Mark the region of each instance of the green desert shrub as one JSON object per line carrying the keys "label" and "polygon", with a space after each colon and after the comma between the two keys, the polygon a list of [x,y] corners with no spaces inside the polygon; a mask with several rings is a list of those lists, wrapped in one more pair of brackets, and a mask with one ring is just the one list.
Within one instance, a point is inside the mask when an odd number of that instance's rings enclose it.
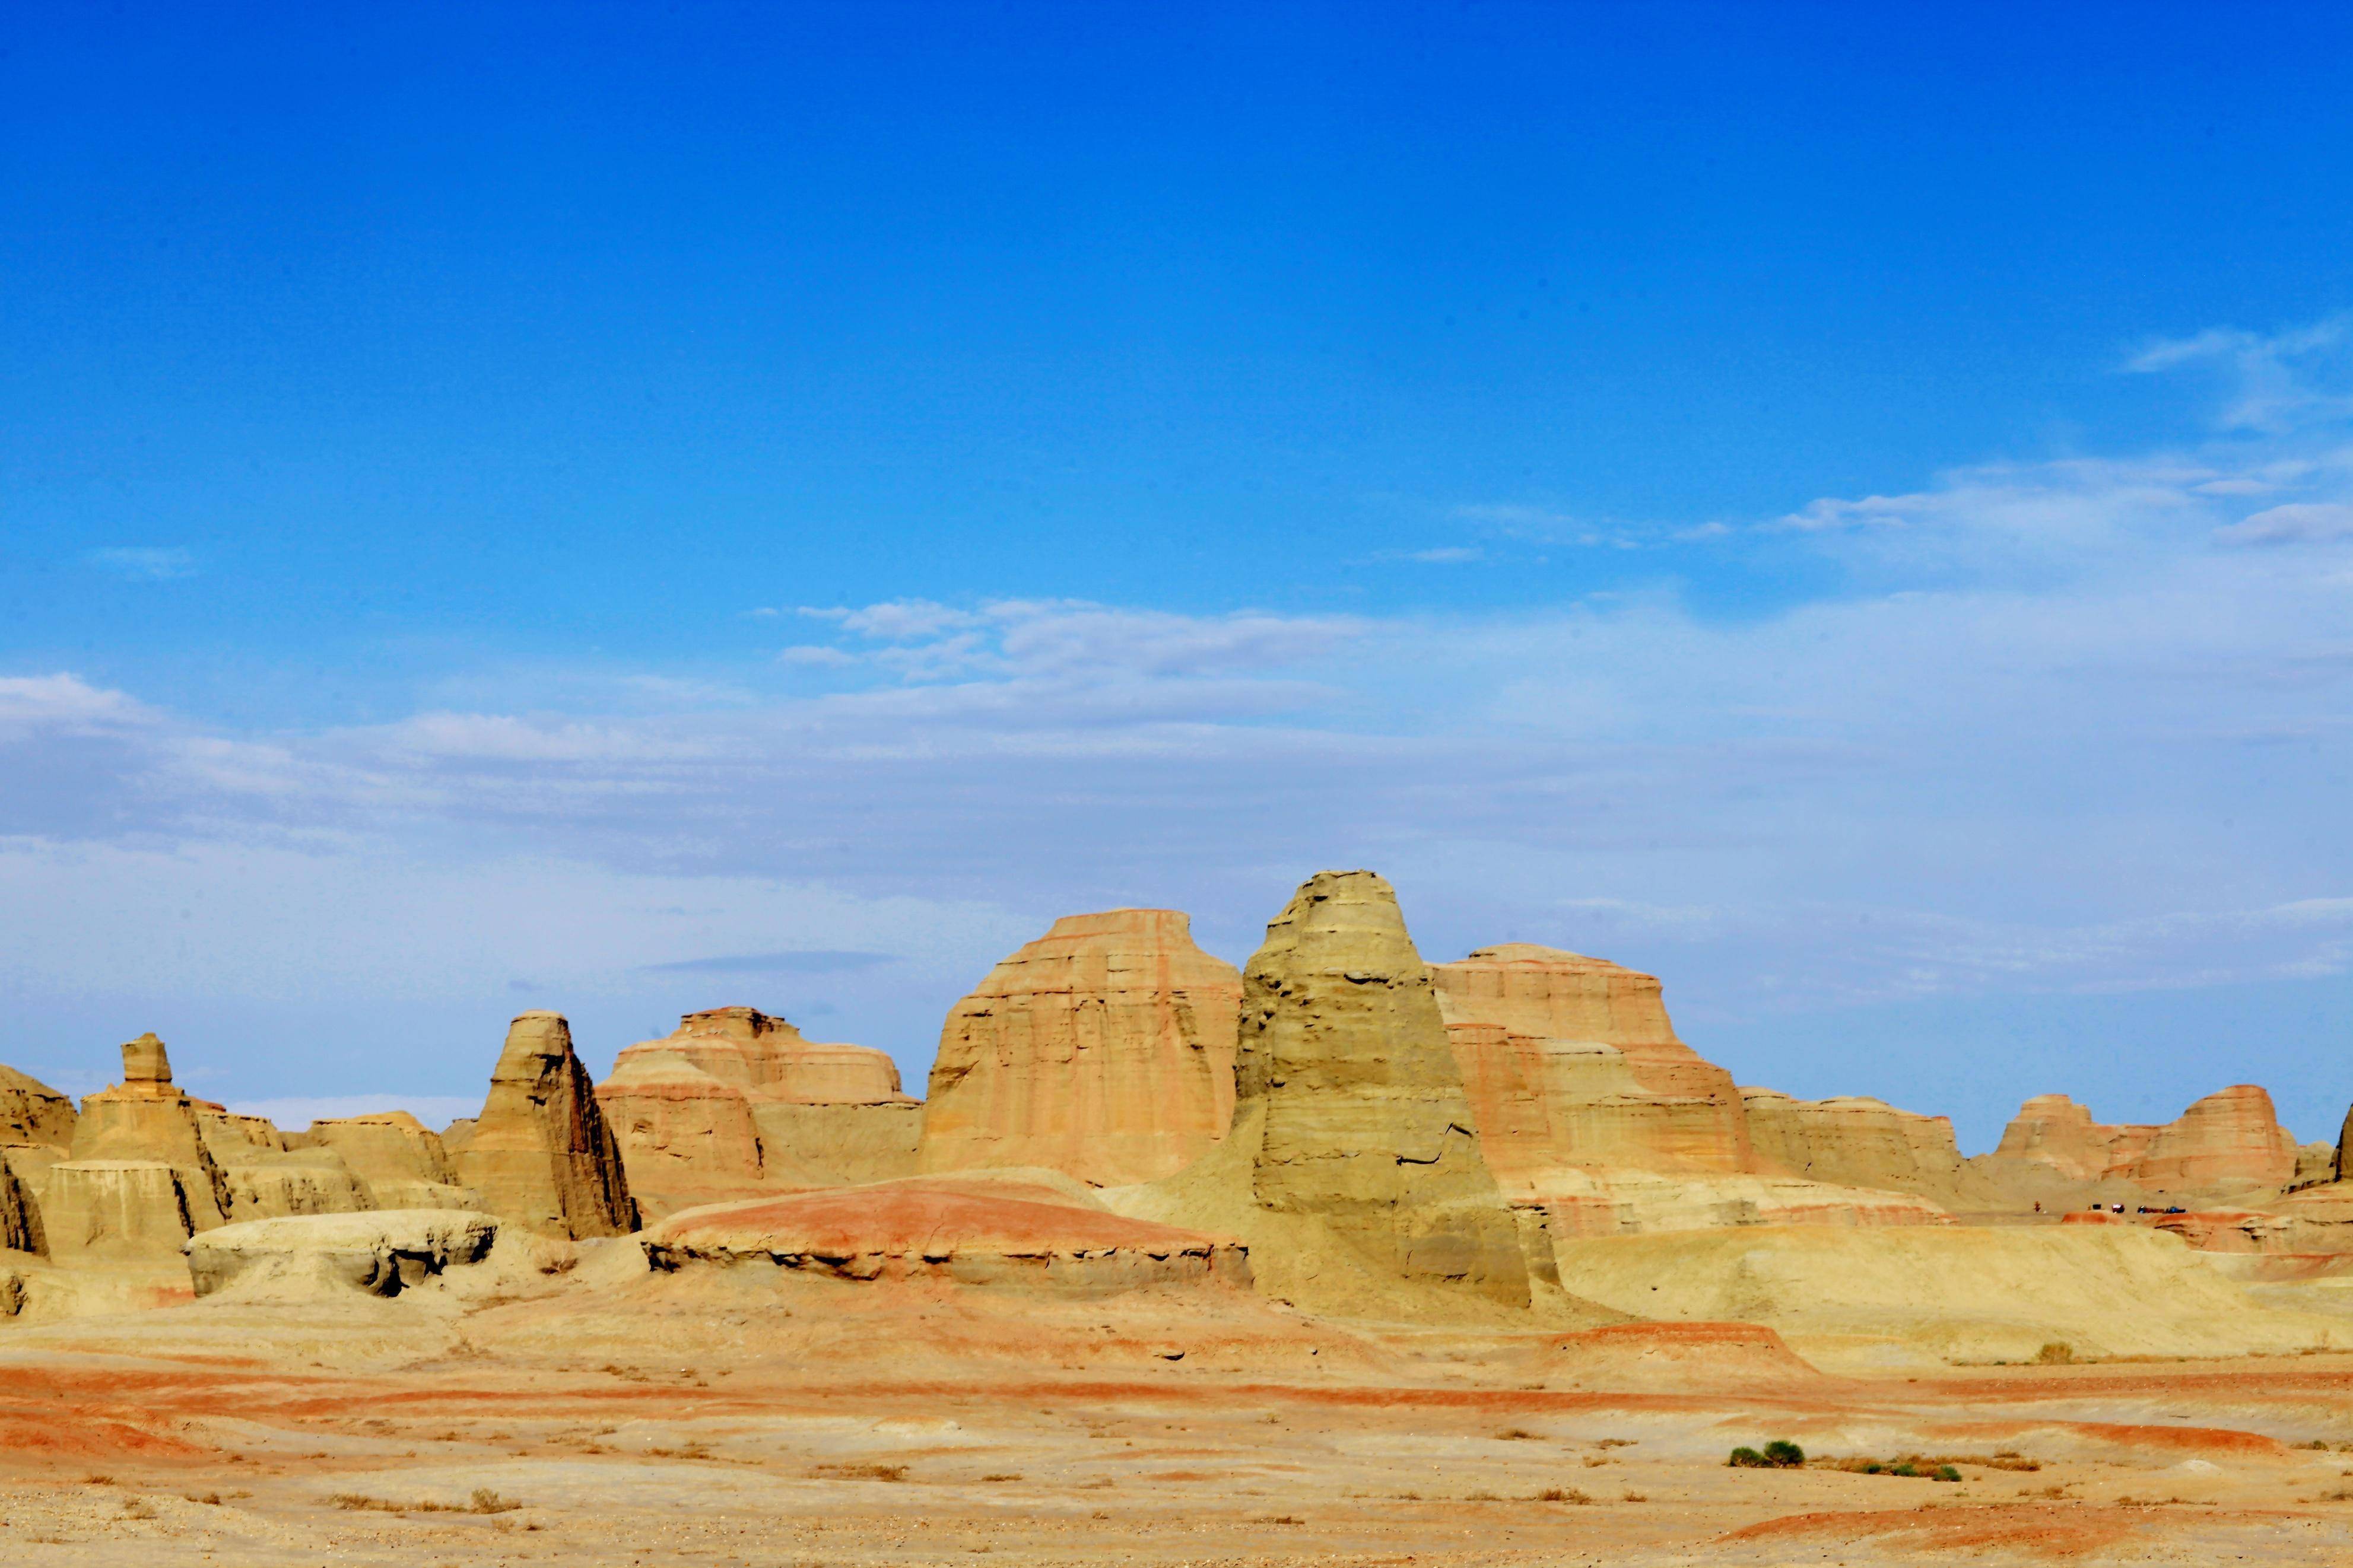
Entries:
{"label": "green desert shrub", "polygon": [[1801,1447],[1787,1440],[1775,1440],[1768,1443],[1764,1449],[1764,1457],[1767,1463],[1776,1468],[1802,1468],[1805,1463],[1805,1456]]}
{"label": "green desert shrub", "polygon": [[1726,1464],[1732,1468],[1770,1468],[1769,1462],[1763,1454],[1751,1447],[1736,1447],[1731,1452]]}

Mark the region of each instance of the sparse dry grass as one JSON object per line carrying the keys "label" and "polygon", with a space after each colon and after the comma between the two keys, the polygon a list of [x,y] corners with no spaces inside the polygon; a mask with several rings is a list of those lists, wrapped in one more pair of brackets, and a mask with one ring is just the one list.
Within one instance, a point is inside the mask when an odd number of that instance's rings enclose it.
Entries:
{"label": "sparse dry grass", "polygon": [[902,1483],[907,1480],[909,1466],[871,1462],[840,1462],[814,1465],[809,1473],[814,1479],[859,1479]]}
{"label": "sparse dry grass", "polygon": [[475,1489],[467,1503],[454,1504],[430,1500],[401,1502],[349,1492],[332,1494],[328,1500],[336,1509],[353,1511],[379,1511],[401,1514],[413,1513],[455,1513],[493,1515],[512,1511],[524,1506],[486,1487]]}

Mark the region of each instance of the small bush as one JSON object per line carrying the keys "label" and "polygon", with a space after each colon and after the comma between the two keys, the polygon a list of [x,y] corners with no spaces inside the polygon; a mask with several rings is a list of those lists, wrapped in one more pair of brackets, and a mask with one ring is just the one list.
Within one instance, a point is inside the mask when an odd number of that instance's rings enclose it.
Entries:
{"label": "small bush", "polygon": [[1918,1478],[1921,1473],[1915,1467],[1907,1461],[1901,1461],[1888,1468],[1885,1473],[1898,1477],[1910,1478]]}
{"label": "small bush", "polygon": [[1770,1462],[1757,1449],[1745,1446],[1736,1447],[1732,1450],[1727,1460],[1727,1466],[1731,1468],[1770,1468]]}
{"label": "small bush", "polygon": [[1805,1462],[1805,1456],[1801,1447],[1786,1440],[1774,1440],[1765,1447],[1764,1457],[1767,1463],[1776,1468],[1801,1468]]}
{"label": "small bush", "polygon": [[2039,1350],[2035,1358],[2036,1363],[2050,1365],[2072,1364],[2075,1359],[2072,1345],[2065,1342],[2051,1342],[2043,1344]]}
{"label": "small bush", "polygon": [[1961,1473],[1952,1465],[1944,1465],[1937,1468],[1934,1479],[1939,1481],[1958,1482],[1962,1479]]}
{"label": "small bush", "polygon": [[1577,1489],[1556,1487],[1546,1489],[1535,1495],[1535,1501],[1578,1504],[1589,1504],[1592,1500],[1589,1495]]}

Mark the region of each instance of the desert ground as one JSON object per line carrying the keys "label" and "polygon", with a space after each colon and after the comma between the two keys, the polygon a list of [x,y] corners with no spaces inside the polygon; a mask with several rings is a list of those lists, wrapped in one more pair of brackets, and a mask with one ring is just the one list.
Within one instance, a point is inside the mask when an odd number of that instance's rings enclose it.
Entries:
{"label": "desert ground", "polygon": [[[302,1306],[216,1299],[21,1329],[0,1344],[0,1562],[100,1567],[199,1563],[914,1564],[989,1558],[1022,1563],[2342,1563],[2353,1560],[2353,1353],[1963,1367],[1860,1376],[1820,1372],[1767,1329],[1661,1324],[1543,1332],[1314,1321],[1236,1289],[1138,1290],[1095,1301],[1003,1300],[961,1285],[875,1284],[746,1271],[602,1284],[571,1272],[532,1276],[470,1301],[433,1289]],[[1803,1468],[1732,1468],[1727,1453],[1780,1438],[1804,1447]],[[1841,1468],[1914,1458],[1920,1478]]]}

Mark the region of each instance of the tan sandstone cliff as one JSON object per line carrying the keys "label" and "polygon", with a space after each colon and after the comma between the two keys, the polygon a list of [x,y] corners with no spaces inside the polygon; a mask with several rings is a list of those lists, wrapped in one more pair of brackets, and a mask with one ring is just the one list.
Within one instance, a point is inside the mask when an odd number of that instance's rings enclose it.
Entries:
{"label": "tan sandstone cliff", "polygon": [[[1576,1131],[1578,1142],[1563,1149],[1572,1163],[1609,1163],[1643,1169],[1735,1173],[1754,1169],[1742,1098],[1729,1072],[1700,1057],[1677,1037],[1669,1020],[1659,979],[1607,961],[1535,944],[1513,943],[1478,949],[1461,962],[1432,966],[1442,1010],[1450,1024],[1493,1025],[1524,1038],[1610,1047],[1623,1065],[1591,1092],[1609,1095],[1612,1116],[1586,1115]],[[1571,1061],[1571,1071],[1593,1065]]]}
{"label": "tan sandstone cliff", "polygon": [[892,1179],[913,1173],[922,1106],[902,1091],[896,1066],[884,1052],[853,1045],[808,1041],[789,1022],[744,1005],[688,1013],[670,1036],[629,1046],[596,1092],[622,1150],[633,1190],[649,1217],[774,1187],[807,1187]]}
{"label": "tan sandstone cliff", "polygon": [[462,1182],[480,1194],[488,1212],[538,1233],[577,1238],[617,1235],[636,1229],[638,1219],[618,1148],[600,1111],[586,1069],[575,1055],[567,1022],[553,1012],[527,1012],[514,1019],[491,1079],[490,1091],[472,1137],[457,1163]]}
{"label": "tan sandstone cliff", "polygon": [[1103,1186],[1153,1181],[1192,1163],[1224,1136],[1233,1118],[1235,1044],[1243,980],[1239,971],[1193,943],[1187,916],[1176,910],[1134,909],[1060,918],[1049,931],[1004,960],[947,1016],[929,1085],[919,1166],[927,1173],[985,1168],[1050,1168]]}

